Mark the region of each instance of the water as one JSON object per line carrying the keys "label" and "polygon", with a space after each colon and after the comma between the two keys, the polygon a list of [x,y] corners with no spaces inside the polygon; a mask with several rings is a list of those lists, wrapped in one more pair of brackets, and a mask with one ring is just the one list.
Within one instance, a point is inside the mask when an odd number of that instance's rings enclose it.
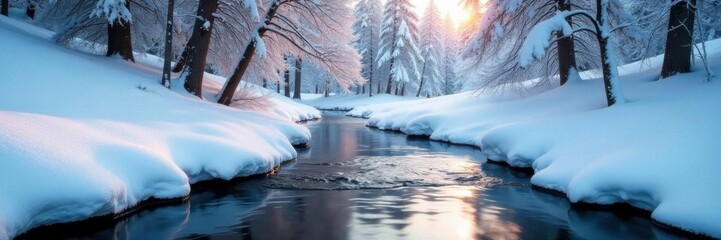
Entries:
{"label": "water", "polygon": [[679,238],[655,226],[645,217],[629,214],[571,209],[567,199],[534,190],[530,186],[528,173],[512,170],[506,167],[487,163],[479,151],[470,147],[452,145],[366,128],[363,120],[343,117],[342,113],[326,112],[324,120],[307,123],[313,134],[311,147],[300,152],[298,160],[285,165],[274,176],[219,185],[209,184],[195,186],[188,202],[141,211],[108,226],[77,226],[61,233],[43,232],[44,236],[69,239],[398,239],[673,239]]}

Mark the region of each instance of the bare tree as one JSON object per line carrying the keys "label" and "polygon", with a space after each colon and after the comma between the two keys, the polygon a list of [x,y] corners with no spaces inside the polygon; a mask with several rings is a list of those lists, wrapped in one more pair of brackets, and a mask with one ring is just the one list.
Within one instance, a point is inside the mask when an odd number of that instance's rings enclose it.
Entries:
{"label": "bare tree", "polygon": [[[219,95],[218,102],[226,105],[234,101],[233,96],[236,89],[249,70],[256,73],[246,77],[277,79],[277,75],[273,74],[276,70],[284,70],[286,66],[281,56],[289,54],[306,60],[327,70],[341,86],[346,87],[364,81],[360,74],[360,56],[348,44],[353,39],[350,30],[351,19],[349,6],[346,1],[266,0],[267,4],[262,7],[265,13],[260,17],[261,21],[252,27],[245,47],[231,75]],[[253,61],[255,55],[260,57]]]}

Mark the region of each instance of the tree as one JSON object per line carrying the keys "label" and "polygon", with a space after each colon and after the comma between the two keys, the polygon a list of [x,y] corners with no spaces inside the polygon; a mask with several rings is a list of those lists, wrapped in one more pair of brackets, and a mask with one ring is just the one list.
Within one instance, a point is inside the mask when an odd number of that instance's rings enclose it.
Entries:
{"label": "tree", "polygon": [[443,35],[443,49],[442,53],[443,57],[441,67],[442,65],[442,72],[441,70],[443,85],[443,94],[448,95],[456,92],[456,66],[458,58],[458,35],[453,22],[449,14],[444,17],[443,31],[446,31]]}
{"label": "tree", "polygon": [[[288,67],[286,67],[286,69],[284,71],[284,96],[290,98],[290,72]],[[286,65],[288,65],[289,60],[286,56],[285,61],[286,61]]]}
{"label": "tree", "polygon": [[376,70],[377,65],[376,58],[379,46],[379,29],[382,23],[382,6],[380,0],[361,0],[355,5],[354,14],[356,20],[353,25],[353,33],[357,38],[353,45],[358,50],[362,57],[363,70],[362,75],[367,81],[369,97],[373,95],[373,91],[370,89],[373,83],[374,77],[379,74]]}
{"label": "tree", "polygon": [[435,1],[431,0],[423,16],[421,27],[421,39],[420,43],[423,61],[418,90],[415,97],[421,96],[421,93],[425,91],[425,96],[433,96],[441,94],[440,83],[441,85],[441,67],[439,63],[442,59],[440,50],[443,49],[441,37],[441,30],[442,28],[439,13]]}
{"label": "tree", "polygon": [[[396,82],[396,90],[397,94],[403,94],[405,83],[409,83],[412,79],[416,79],[420,75],[417,64],[421,59],[420,52],[416,45],[418,37],[418,29],[416,24],[418,20],[414,13],[413,6],[409,0],[388,0],[385,6],[383,23],[380,34],[380,48],[378,58],[379,68],[385,65],[389,66],[390,72],[386,86],[386,93],[390,95],[393,82]],[[398,87],[401,88],[399,93]]]}
{"label": "tree", "polygon": [[173,49],[173,20],[174,0],[168,0],[168,7],[166,21],[166,36],[165,40],[164,63],[163,72],[161,82],[162,85],[169,88],[170,87],[171,69],[171,65]]}
{"label": "tree", "polygon": [[[352,20],[348,2],[344,1],[266,0],[262,9],[264,13],[257,24],[251,25],[248,40],[232,73],[219,95],[217,102],[228,105],[234,101],[233,96],[241,81],[249,70],[255,73],[246,77],[264,77],[278,79],[271,73],[276,70],[285,69],[284,63],[278,60],[284,55],[289,54],[303,59],[328,70],[334,80],[344,89],[351,85],[363,83],[365,81],[360,74],[360,55],[348,44],[354,39],[350,32]],[[260,56],[253,62],[254,54]]]}
{"label": "tree", "polygon": [[218,8],[219,0],[200,0],[198,6],[195,23],[193,29],[193,36],[191,36],[191,42],[188,43],[189,47],[187,63],[184,71],[185,79],[184,88],[190,93],[202,99],[202,89],[203,77],[207,59],[215,18],[215,14]]}
{"label": "tree", "polygon": [[3,15],[8,16],[9,14],[9,1],[11,0],[0,0],[0,14]]}
{"label": "tree", "polygon": [[130,25],[132,18],[129,8],[130,8],[130,0],[99,0],[96,8],[91,15],[98,17],[105,16],[107,20],[108,43],[106,56],[120,55],[122,59],[134,62]]}
{"label": "tree", "polygon": [[301,99],[301,92],[302,84],[301,86],[302,76],[302,59],[298,58],[296,58],[295,63],[294,90],[293,99]]}
{"label": "tree", "polygon": [[26,16],[31,19],[34,19],[36,14],[36,6],[37,8],[36,0],[29,0],[27,1],[26,10]]}
{"label": "tree", "polygon": [[670,10],[668,26],[668,31],[666,40],[664,60],[661,73],[663,79],[678,73],[686,73],[691,71],[691,66],[693,47],[694,43],[693,39],[694,31],[696,6],[696,0],[681,0],[674,3]]}
{"label": "tree", "polygon": [[[613,41],[611,33],[614,30],[610,24],[608,16],[610,12],[619,8],[610,8],[609,6],[620,6],[619,2],[612,0],[595,0],[596,8],[595,14],[585,10],[562,11],[557,12],[554,16],[535,25],[526,38],[519,53],[519,63],[521,67],[529,66],[533,61],[544,58],[550,45],[550,41],[549,37],[555,32],[562,32],[564,37],[569,37],[578,32],[588,32],[596,37],[600,51],[600,61],[602,65],[603,79],[606,95],[607,105],[611,106],[617,103],[623,103],[625,100],[620,89],[616,55],[614,51]],[[575,28],[566,20],[575,17],[585,18],[590,26],[581,26]]]}
{"label": "tree", "polygon": [[[558,61],[559,81],[560,85],[564,85],[569,80],[570,76],[573,72],[577,72],[576,64],[575,51],[574,40],[573,35],[569,36],[564,36],[564,34],[560,31],[556,33],[557,35],[557,49]],[[557,9],[560,11],[571,11],[571,5],[570,0],[557,0]],[[564,20],[570,25],[572,25],[572,20],[569,16]]]}

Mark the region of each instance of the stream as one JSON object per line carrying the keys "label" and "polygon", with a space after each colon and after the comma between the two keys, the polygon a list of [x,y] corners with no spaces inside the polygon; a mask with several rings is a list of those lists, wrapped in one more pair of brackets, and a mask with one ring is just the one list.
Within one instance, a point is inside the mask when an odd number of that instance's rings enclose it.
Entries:
{"label": "stream", "polygon": [[324,119],[306,123],[314,136],[309,148],[299,150],[299,159],[285,164],[274,175],[220,184],[202,184],[193,188],[188,202],[145,209],[106,226],[81,227],[60,233],[47,233],[43,235],[66,239],[676,239],[680,237],[654,225],[646,216],[600,210],[580,210],[572,207],[565,198],[533,189],[530,183],[530,173],[511,169],[505,166],[487,163],[481,152],[474,148],[408,137],[402,134],[371,129],[365,126],[365,120],[345,117],[343,112],[324,112]]}

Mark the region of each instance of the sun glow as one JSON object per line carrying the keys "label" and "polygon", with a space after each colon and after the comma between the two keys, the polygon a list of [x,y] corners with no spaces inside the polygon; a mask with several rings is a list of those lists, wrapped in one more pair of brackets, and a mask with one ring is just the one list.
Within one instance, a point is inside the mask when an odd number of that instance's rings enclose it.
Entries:
{"label": "sun glow", "polygon": [[[452,20],[455,26],[458,27],[470,18],[470,13],[463,6],[460,0],[434,0],[436,5],[437,5],[440,13],[440,16],[443,17],[449,16]],[[418,16],[422,17],[425,10],[429,4],[431,0],[411,0],[416,7]]]}

